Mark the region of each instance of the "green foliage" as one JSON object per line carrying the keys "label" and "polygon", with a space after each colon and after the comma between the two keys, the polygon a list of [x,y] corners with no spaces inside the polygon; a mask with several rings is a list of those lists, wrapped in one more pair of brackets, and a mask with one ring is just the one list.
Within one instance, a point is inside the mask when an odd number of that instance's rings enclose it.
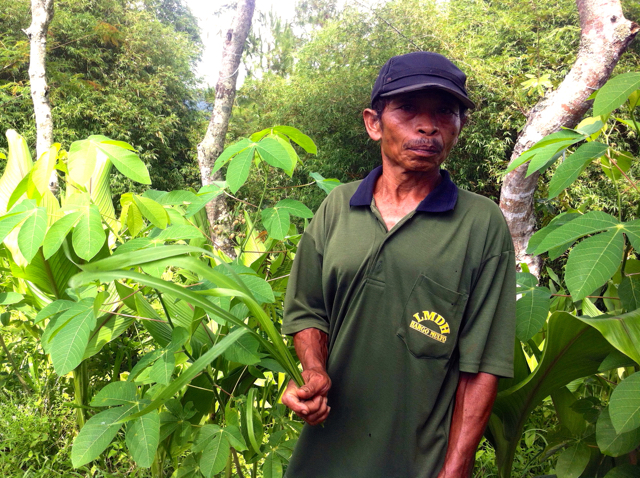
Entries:
{"label": "green foliage", "polygon": [[[640,445],[640,375],[635,372],[640,363],[637,288],[635,276],[640,270],[634,257],[640,247],[640,223],[633,214],[623,208],[623,184],[638,190],[629,165],[635,160],[630,153],[617,151],[611,134],[616,124],[623,123],[635,139],[640,131],[636,120],[640,81],[637,73],[627,73],[614,78],[595,94],[594,117],[586,119],[574,130],[566,130],[547,136],[521,155],[517,164],[529,163],[529,173],[552,168],[553,174],[549,184],[549,199],[557,198],[562,190],[570,187],[592,165],[601,167],[602,176],[613,184],[618,204],[617,217],[600,210],[570,209],[558,216],[531,238],[528,253],[547,253],[553,260],[568,252],[562,280],[549,268],[549,287],[538,286],[534,275],[521,273],[518,281],[520,297],[517,303],[517,335],[521,342],[516,345],[516,377],[499,393],[490,423],[490,434],[495,446],[500,477],[510,477],[515,450],[514,442],[521,433],[529,413],[548,395],[552,396],[561,427],[547,445],[546,456],[560,451],[555,468],[556,477],[635,476],[638,467],[620,466],[623,462],[617,458],[633,451]],[[593,376],[601,385],[578,401],[569,388],[587,384]],[[624,120],[616,116],[614,110],[623,107],[630,119]],[[560,157],[563,162],[553,171],[553,165]]]}
{"label": "green foliage", "polygon": [[[49,29],[47,48],[47,75],[53,116],[55,141],[67,144],[86,138],[98,130],[111,138],[131,144],[149,169],[154,188],[163,189],[181,188],[198,185],[199,179],[195,158],[195,146],[203,133],[204,113],[196,108],[198,96],[193,68],[200,55],[201,46],[195,19],[180,0],[144,0],[131,9],[130,2],[122,0],[69,0],[56,3],[54,19]],[[28,74],[28,42],[22,30],[30,24],[29,2],[1,0],[0,13],[3,69],[0,73],[1,124],[7,129],[13,128],[23,133],[29,145],[35,145],[35,129]],[[112,183],[116,194],[138,187],[124,173],[115,176]],[[134,181],[149,183],[136,176]],[[0,140],[0,148],[7,144]],[[88,163],[88,175],[92,166]]]}
{"label": "green foliage", "polygon": [[[72,372],[79,430],[72,447],[71,464],[79,470],[111,454],[114,446],[125,446],[138,467],[159,470],[171,462],[176,475],[212,476],[230,472],[233,454],[242,453],[243,462],[280,477],[301,426],[278,401],[290,377],[302,384],[298,363],[279,331],[283,294],[299,235],[289,217],[308,219],[314,215],[302,202],[287,198],[264,210],[255,206],[253,222],[246,210],[243,222],[248,229],[234,259],[211,247],[204,205],[229,187],[242,188],[247,178],[234,182],[233,166],[246,151],[250,152],[249,167],[255,166],[268,178],[271,169],[278,168],[291,175],[300,160],[291,142],[309,151],[316,151],[312,140],[295,128],[278,126],[255,134],[223,154],[221,162],[228,163],[226,179],[196,192],[147,190],[142,194],[122,193],[120,218],[116,218],[108,182],[112,164],[133,180],[147,181],[146,167],[128,144],[97,135],[72,144],[68,153],[57,146],[33,164],[22,138],[10,130],[9,162],[1,181],[0,203],[10,208],[0,219],[0,229],[5,231],[0,259],[13,276],[2,288],[1,303],[11,309],[7,317],[17,316],[33,333],[60,377]],[[57,168],[64,185],[60,200],[51,194],[40,173]],[[94,356],[122,346],[114,361],[93,361]],[[9,369],[27,389],[35,387],[32,380],[24,381],[20,368],[11,362]],[[284,218],[278,231],[268,218],[269,210]],[[136,347],[122,344],[136,336]],[[91,388],[91,369],[99,385]],[[262,217],[262,233],[256,221]],[[271,433],[265,443],[265,428]]]}

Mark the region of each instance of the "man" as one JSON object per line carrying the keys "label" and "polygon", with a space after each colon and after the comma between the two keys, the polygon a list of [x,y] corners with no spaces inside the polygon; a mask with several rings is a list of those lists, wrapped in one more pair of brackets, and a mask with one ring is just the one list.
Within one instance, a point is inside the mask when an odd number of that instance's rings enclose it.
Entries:
{"label": "man", "polygon": [[307,422],[290,462],[287,478],[464,478],[471,476],[474,454],[491,412],[499,377],[511,377],[515,326],[515,267],[512,241],[498,206],[486,198],[458,189],[440,167],[456,143],[468,109],[474,107],[465,90],[466,76],[444,56],[429,52],[417,52],[392,58],[381,70],[372,92],[371,109],[364,110],[364,122],[371,139],[380,142],[382,163],[362,181],[337,187],[322,204],[299,244],[286,299],[283,333],[294,334],[294,344],[304,370],[305,385],[299,388],[291,381],[281,400]]}

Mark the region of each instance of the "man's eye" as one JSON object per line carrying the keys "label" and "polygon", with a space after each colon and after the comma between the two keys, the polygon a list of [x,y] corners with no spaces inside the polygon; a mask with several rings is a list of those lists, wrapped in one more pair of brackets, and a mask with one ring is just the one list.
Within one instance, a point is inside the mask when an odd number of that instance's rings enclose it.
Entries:
{"label": "man's eye", "polygon": [[412,105],[408,104],[405,104],[400,106],[400,109],[404,111],[412,111],[416,108]]}
{"label": "man's eye", "polygon": [[450,108],[446,107],[441,107],[438,112],[443,115],[449,115],[447,116],[455,115],[456,113],[455,111]]}

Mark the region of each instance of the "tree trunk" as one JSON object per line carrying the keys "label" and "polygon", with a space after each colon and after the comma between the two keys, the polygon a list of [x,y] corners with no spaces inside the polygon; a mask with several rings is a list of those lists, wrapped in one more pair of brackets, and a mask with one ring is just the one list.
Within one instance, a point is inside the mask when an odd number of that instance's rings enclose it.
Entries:
{"label": "tree trunk", "polygon": [[[53,125],[51,109],[49,98],[49,89],[46,79],[46,45],[48,28],[54,16],[54,7],[53,0],[31,0],[32,24],[24,31],[30,39],[30,55],[29,72],[31,95],[34,108],[37,138],[36,149],[37,158],[49,150],[53,140]],[[51,177],[49,187],[55,193],[57,189],[57,176],[55,170]]]}
{"label": "tree trunk", "polygon": [[[559,130],[562,126],[575,127],[592,104],[586,99],[607,81],[618,61],[638,32],[640,27],[624,17],[619,0],[576,0],[579,13],[581,30],[581,40],[576,62],[557,90],[543,98],[529,113],[527,123],[517,139],[511,159],[513,162],[523,152],[545,136]],[[534,195],[537,185],[539,174],[535,173],[526,178],[527,165],[525,164],[506,175],[501,190],[500,206],[509,226],[514,243],[517,263],[525,262],[529,267],[530,272],[539,277],[541,262],[539,258],[526,254],[528,243],[535,230],[536,220],[534,206]]]}
{"label": "tree trunk", "polygon": [[[229,121],[236,92],[236,82],[245,42],[251,25],[256,0],[239,0],[235,16],[231,26],[227,33],[224,45],[219,79],[216,86],[216,96],[213,110],[206,134],[202,142],[198,146],[198,160],[203,187],[215,181],[222,179],[221,173],[217,172],[212,176],[211,172],[215,161],[223,151]],[[214,245],[221,248],[228,254],[235,255],[232,245],[226,236],[220,235],[216,237],[213,228],[217,221],[227,222],[228,213],[224,196],[218,196],[206,206],[207,215],[214,235]]]}

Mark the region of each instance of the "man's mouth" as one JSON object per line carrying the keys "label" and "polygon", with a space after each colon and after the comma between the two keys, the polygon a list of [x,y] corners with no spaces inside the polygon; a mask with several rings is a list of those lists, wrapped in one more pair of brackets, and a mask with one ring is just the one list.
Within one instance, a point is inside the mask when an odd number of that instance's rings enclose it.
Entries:
{"label": "man's mouth", "polygon": [[442,146],[435,144],[414,144],[408,145],[405,148],[413,151],[420,151],[428,153],[440,153],[442,150]]}

